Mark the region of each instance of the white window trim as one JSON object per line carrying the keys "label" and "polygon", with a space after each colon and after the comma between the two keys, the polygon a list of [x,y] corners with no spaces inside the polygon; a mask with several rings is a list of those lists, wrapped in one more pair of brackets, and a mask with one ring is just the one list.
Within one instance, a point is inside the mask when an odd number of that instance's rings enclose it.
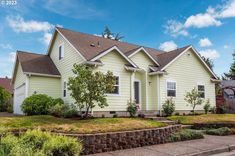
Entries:
{"label": "white window trim", "polygon": [[[65,56],[65,53],[64,50],[65,52],[64,47],[64,43],[60,43],[62,44],[59,44],[58,49],[59,58],[58,56],[59,61],[63,60]],[[62,50],[61,56],[64,56],[62,57],[61,58],[60,60],[60,56],[59,49],[61,46],[61,52]]]}
{"label": "white window trim", "polygon": [[[119,86],[118,90],[119,88],[118,93],[119,94],[113,93],[106,93],[107,96],[120,96],[121,95],[120,91],[121,93],[121,78],[119,74],[113,74],[113,76],[118,77],[119,83],[118,87]],[[115,84],[115,86],[116,86],[116,85]]]}
{"label": "white window trim", "polygon": [[[166,80],[166,93],[166,97],[171,98],[176,98],[177,96],[177,82],[174,80]],[[168,91],[167,84],[168,82],[172,82],[175,83],[175,88],[176,86],[175,93],[176,91],[175,96],[168,96],[168,92],[167,91]]]}
{"label": "white window trim", "polygon": [[198,86],[200,85],[204,86],[204,98],[201,99],[206,99],[206,87],[204,83],[197,83],[197,90],[199,93]]}
{"label": "white window trim", "polygon": [[[67,97],[67,81],[65,79],[63,82],[62,95],[62,97],[65,98]],[[64,87],[65,82],[66,84],[66,88],[64,89],[65,85]],[[66,91],[65,97],[64,94],[64,90]]]}

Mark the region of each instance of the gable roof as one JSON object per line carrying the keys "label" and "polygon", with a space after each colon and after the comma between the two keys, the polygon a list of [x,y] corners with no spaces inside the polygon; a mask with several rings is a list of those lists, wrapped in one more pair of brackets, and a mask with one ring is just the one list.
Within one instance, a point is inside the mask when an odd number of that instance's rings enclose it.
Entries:
{"label": "gable roof", "polygon": [[[95,57],[97,56],[104,51],[115,46],[124,54],[127,56],[131,54],[130,52],[133,50],[140,48],[141,46],[125,42],[122,42],[97,36],[83,33],[70,30],[62,28],[56,27],[56,30],[66,38],[73,46],[78,51],[79,51],[86,60],[90,60]],[[153,52],[153,51],[157,54],[161,53],[162,51],[155,49],[146,47],[142,47],[148,52]]]}
{"label": "gable roof", "polygon": [[181,54],[191,48],[196,54],[211,74],[217,79],[217,77],[214,73],[206,64],[201,58],[194,48],[190,45],[167,52],[160,50],[159,50],[152,48],[141,46],[130,43],[117,41],[112,39],[109,39],[98,36],[83,33],[63,28],[57,27],[56,26],[55,31],[55,32],[51,41],[50,45],[48,49],[48,55],[50,54],[51,44],[55,38],[55,37],[57,33],[61,34],[64,39],[69,42],[69,43],[78,53],[84,60],[85,61],[90,61],[105,55],[108,50],[108,52],[115,47],[121,55],[122,52],[123,54],[128,57],[124,57],[129,63],[133,65],[133,67],[136,67],[130,59],[128,60],[129,56],[130,57],[141,49],[143,49],[148,56],[155,62],[157,66],[150,69],[152,70],[156,70],[152,72],[162,71],[161,72],[166,68],[173,62],[181,56]]}
{"label": "gable roof", "polygon": [[21,51],[17,51],[17,57],[21,65],[22,69],[24,73],[28,73],[36,75],[43,75],[60,76],[60,74],[58,70],[55,65],[51,59],[48,55],[37,54],[28,52]]}
{"label": "gable roof", "polygon": [[11,84],[11,79],[10,79],[7,77],[3,78],[0,78],[0,86],[4,88],[9,92],[12,94],[13,92],[13,86]]}

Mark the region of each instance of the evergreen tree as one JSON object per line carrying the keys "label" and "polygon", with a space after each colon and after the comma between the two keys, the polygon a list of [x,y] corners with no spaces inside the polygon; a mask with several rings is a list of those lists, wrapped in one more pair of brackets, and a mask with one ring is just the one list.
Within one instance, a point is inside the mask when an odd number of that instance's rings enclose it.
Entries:
{"label": "evergreen tree", "polygon": [[102,34],[102,37],[109,39],[113,39],[117,41],[119,41],[123,38],[125,37],[123,36],[121,36],[120,33],[115,34],[111,32],[111,30],[106,26]]}
{"label": "evergreen tree", "polygon": [[235,80],[235,50],[232,55],[233,57],[233,62],[230,68],[229,73],[224,73],[225,77],[228,79]]}

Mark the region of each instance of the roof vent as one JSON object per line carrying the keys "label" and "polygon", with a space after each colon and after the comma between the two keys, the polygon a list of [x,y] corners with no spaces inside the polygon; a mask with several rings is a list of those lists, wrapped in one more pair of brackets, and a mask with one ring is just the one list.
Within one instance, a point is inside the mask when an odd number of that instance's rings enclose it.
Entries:
{"label": "roof vent", "polygon": [[95,44],[91,43],[93,44],[90,44],[91,47],[95,47]]}

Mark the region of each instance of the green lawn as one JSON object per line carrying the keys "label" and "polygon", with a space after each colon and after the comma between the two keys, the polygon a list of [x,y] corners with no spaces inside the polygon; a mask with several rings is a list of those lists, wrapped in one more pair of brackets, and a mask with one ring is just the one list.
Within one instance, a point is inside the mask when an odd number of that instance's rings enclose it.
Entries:
{"label": "green lawn", "polygon": [[235,114],[205,114],[204,115],[188,116],[174,116],[168,117],[168,119],[176,121],[180,121],[180,123],[188,125],[191,125],[195,123],[229,123],[234,122],[235,124]]}
{"label": "green lawn", "polygon": [[45,130],[57,132],[77,133],[82,134],[87,133],[110,132],[120,131],[133,130],[153,128],[166,126],[165,125],[165,124],[150,120],[148,120],[137,118],[101,118],[84,120],[68,119],[58,118],[50,116],[20,116],[16,117],[0,117],[0,132],[7,131],[19,130],[28,129],[32,129],[39,128]]}

